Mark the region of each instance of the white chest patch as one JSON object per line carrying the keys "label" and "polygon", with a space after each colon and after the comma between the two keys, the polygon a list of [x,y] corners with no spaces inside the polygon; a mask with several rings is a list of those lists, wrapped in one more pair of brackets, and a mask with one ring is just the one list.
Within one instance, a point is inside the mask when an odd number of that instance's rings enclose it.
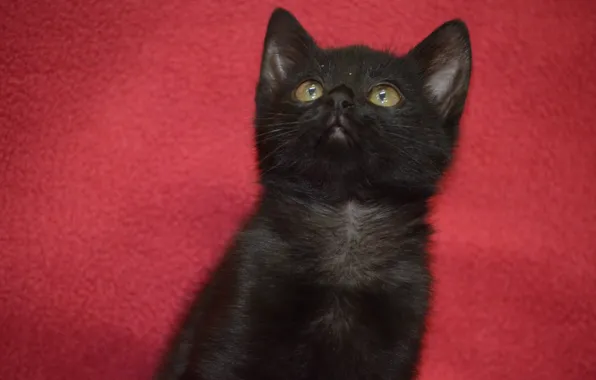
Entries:
{"label": "white chest patch", "polygon": [[364,208],[361,206],[353,202],[349,202],[344,208],[342,213],[345,219],[344,226],[346,234],[346,238],[353,241],[359,239],[359,235],[361,234],[364,221],[367,217],[367,213],[371,213],[371,209]]}
{"label": "white chest patch", "polygon": [[328,280],[339,285],[355,285],[377,280],[381,274],[383,261],[387,259],[387,231],[391,229],[391,213],[386,209],[381,207],[364,205],[353,202],[349,202],[328,215],[328,219],[324,225],[326,237],[323,242],[321,257],[320,268]]}

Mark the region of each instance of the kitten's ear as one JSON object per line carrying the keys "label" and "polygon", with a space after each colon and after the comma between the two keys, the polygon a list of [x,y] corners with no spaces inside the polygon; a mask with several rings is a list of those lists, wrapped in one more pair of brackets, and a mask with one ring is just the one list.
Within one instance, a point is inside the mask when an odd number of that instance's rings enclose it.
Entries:
{"label": "kitten's ear", "polygon": [[452,20],[442,25],[408,53],[417,63],[423,77],[425,89],[430,99],[437,107],[441,116],[446,120],[457,123],[462,113],[468,90],[471,73],[471,48],[468,30],[464,22],[460,20]]}
{"label": "kitten's ear", "polygon": [[266,87],[270,90],[274,90],[281,83],[288,78],[292,70],[298,65],[308,62],[310,54],[315,47],[315,43],[311,37],[292,14],[282,8],[277,8],[272,14],[268,24],[261,65],[261,80]]}

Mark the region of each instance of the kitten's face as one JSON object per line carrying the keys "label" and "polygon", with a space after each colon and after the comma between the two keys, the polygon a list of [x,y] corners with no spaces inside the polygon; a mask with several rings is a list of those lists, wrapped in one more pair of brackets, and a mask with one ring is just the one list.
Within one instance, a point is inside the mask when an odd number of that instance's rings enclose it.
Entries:
{"label": "kitten's face", "polygon": [[314,185],[338,182],[342,185],[363,187],[375,184],[399,183],[405,186],[434,186],[448,162],[466,94],[470,71],[469,43],[465,26],[460,23],[446,24],[406,56],[401,57],[359,46],[336,49],[320,49],[293,17],[284,10],[276,10],[269,24],[257,96],[256,124],[260,166],[263,175],[301,177]]}

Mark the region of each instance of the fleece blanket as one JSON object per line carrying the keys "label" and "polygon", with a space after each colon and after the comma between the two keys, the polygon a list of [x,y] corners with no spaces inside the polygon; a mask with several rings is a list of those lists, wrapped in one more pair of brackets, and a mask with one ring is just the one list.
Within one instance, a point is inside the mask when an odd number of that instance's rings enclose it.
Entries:
{"label": "fleece blanket", "polygon": [[8,0],[0,3],[0,380],[148,380],[180,311],[220,256],[258,194],[251,124],[254,88],[266,23],[274,6],[289,8],[323,45],[362,43],[403,53],[447,19],[458,17],[468,22],[473,45],[474,73],[457,160],[432,208],[437,232],[432,247],[436,288],[421,367],[421,380],[596,380],[596,22],[596,2],[589,0],[498,0],[470,2],[465,0],[325,1],[172,0],[166,1],[109,0],[97,1],[47,0]]}

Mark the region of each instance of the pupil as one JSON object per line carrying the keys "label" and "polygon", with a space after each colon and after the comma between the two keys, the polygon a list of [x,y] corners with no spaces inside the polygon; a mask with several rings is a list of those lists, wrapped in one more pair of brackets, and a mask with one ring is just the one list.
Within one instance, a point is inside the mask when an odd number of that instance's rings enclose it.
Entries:
{"label": "pupil", "polygon": [[307,90],[308,94],[310,97],[314,97],[316,94],[316,86],[312,85],[314,86],[310,86]]}
{"label": "pupil", "polygon": [[385,90],[381,90],[379,93],[379,99],[381,102],[385,102],[386,100],[386,92]]}

